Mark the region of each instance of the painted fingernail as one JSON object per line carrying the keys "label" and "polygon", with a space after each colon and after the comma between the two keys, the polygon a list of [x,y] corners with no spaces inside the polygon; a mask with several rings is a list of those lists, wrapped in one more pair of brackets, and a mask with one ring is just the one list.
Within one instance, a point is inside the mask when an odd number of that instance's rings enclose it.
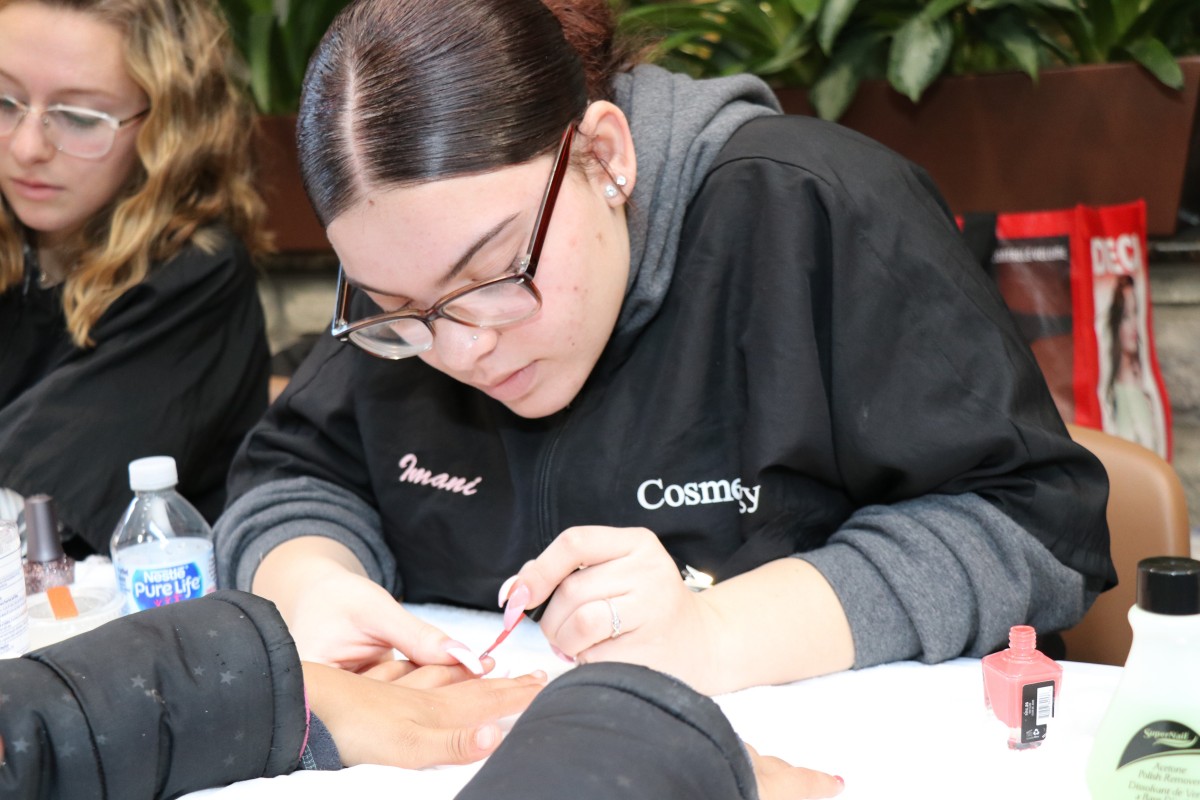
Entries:
{"label": "painted fingernail", "polygon": [[476,675],[482,675],[484,671],[481,663],[478,657],[473,654],[470,650],[464,647],[449,647],[445,649],[448,654]]}
{"label": "painted fingernail", "polygon": [[513,585],[516,581],[518,576],[514,575],[504,581],[499,590],[498,595],[498,607],[504,607],[508,598]]}
{"label": "painted fingernail", "polygon": [[503,623],[505,629],[510,629],[518,622],[528,603],[531,593],[529,587],[523,584],[518,584],[512,590],[505,605]]}
{"label": "painted fingernail", "polygon": [[496,743],[498,738],[498,731],[495,726],[488,725],[477,730],[475,737],[475,742],[477,747],[483,750],[491,750]]}
{"label": "painted fingernail", "polygon": [[839,775],[834,775],[833,777],[837,782],[839,787],[838,791],[839,795],[845,787],[845,782],[843,778]]}
{"label": "painted fingernail", "polygon": [[567,663],[571,664],[575,664],[575,659],[557,648],[553,645],[550,645],[551,650],[558,658]]}

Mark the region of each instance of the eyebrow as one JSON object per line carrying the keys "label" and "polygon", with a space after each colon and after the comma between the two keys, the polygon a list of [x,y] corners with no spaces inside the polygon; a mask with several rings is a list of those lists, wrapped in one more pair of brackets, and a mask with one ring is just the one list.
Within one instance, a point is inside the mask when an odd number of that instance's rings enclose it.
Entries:
{"label": "eyebrow", "polygon": [[[514,213],[502,220],[475,240],[461,255],[442,278],[437,283],[437,287],[443,287],[455,279],[463,271],[478,252],[497,236],[517,218],[518,214]],[[386,290],[370,287],[346,274],[346,279],[349,284],[357,289],[386,296],[396,296]]]}
{"label": "eyebrow", "polygon": [[[66,98],[76,102],[87,102],[91,100],[114,102],[121,99],[106,89],[98,87],[93,88],[85,87],[68,87],[56,90],[52,95],[57,98]],[[14,88],[22,91],[26,89],[25,85],[14,76],[0,68],[0,77],[12,83]]]}

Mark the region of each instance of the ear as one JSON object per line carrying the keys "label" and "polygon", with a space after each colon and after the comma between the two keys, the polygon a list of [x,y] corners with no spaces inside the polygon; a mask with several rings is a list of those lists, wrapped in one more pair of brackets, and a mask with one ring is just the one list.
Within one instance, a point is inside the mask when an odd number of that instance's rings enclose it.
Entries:
{"label": "ear", "polygon": [[620,184],[619,178],[624,178],[624,184],[619,186],[616,195],[607,198],[613,206],[623,204],[631,194],[636,183],[637,171],[636,155],[628,120],[620,108],[608,101],[596,101],[589,105],[579,126],[579,130],[587,139],[591,154],[599,163],[599,169],[588,170],[589,180],[603,195],[607,186]]}

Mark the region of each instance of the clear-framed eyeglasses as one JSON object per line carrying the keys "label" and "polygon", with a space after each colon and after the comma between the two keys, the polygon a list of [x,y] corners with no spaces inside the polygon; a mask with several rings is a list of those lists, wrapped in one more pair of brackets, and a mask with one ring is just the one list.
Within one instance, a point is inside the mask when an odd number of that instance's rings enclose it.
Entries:
{"label": "clear-framed eyeglasses", "polygon": [[[41,110],[40,119],[45,137],[57,150],[72,156],[88,159],[101,159],[111,151],[118,131],[142,118],[149,112],[148,108],[125,119],[120,119],[101,111],[63,104],[52,104]],[[34,108],[8,95],[0,95],[0,138],[11,136]]]}
{"label": "clear-framed eyeglasses", "polygon": [[518,262],[514,270],[503,275],[470,284],[447,294],[426,310],[405,310],[379,314],[351,322],[347,321],[352,289],[340,265],[331,333],[343,342],[349,341],[371,354],[386,359],[397,360],[417,355],[432,348],[435,334],[433,322],[441,318],[474,328],[496,328],[521,322],[534,316],[541,307],[542,300],[533,280],[556,200],[569,164],[574,128],[573,122],[563,134],[551,173],[536,217],[526,253]]}

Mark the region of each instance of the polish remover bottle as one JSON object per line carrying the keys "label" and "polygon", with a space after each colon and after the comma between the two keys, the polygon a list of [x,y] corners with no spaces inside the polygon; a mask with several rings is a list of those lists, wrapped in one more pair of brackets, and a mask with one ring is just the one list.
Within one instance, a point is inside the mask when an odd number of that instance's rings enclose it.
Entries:
{"label": "polish remover bottle", "polygon": [[1036,649],[1036,631],[1032,626],[1020,625],[1010,628],[1008,649],[983,657],[982,664],[986,706],[1009,728],[1008,747],[1015,750],[1024,750],[1039,747],[1046,738],[1050,720],[1053,716],[1061,688],[1062,666]]}
{"label": "polish remover bottle", "polygon": [[135,495],[114,532],[111,542],[111,554],[119,588],[124,598],[124,614],[200,597],[217,590],[212,530],[201,514],[174,489],[178,480],[175,460],[167,455],[135,460],[129,464],[130,486]]}
{"label": "polish remover bottle", "polygon": [[7,520],[0,520],[0,658],[19,656],[29,649],[29,636],[24,574],[22,566],[21,545],[17,524]]}
{"label": "polish remover bottle", "polygon": [[1122,677],[1096,735],[1087,768],[1088,787],[1094,800],[1200,797],[1200,560],[1176,557],[1156,557],[1142,560],[1138,565],[1136,605],[1128,612],[1134,638]]}

